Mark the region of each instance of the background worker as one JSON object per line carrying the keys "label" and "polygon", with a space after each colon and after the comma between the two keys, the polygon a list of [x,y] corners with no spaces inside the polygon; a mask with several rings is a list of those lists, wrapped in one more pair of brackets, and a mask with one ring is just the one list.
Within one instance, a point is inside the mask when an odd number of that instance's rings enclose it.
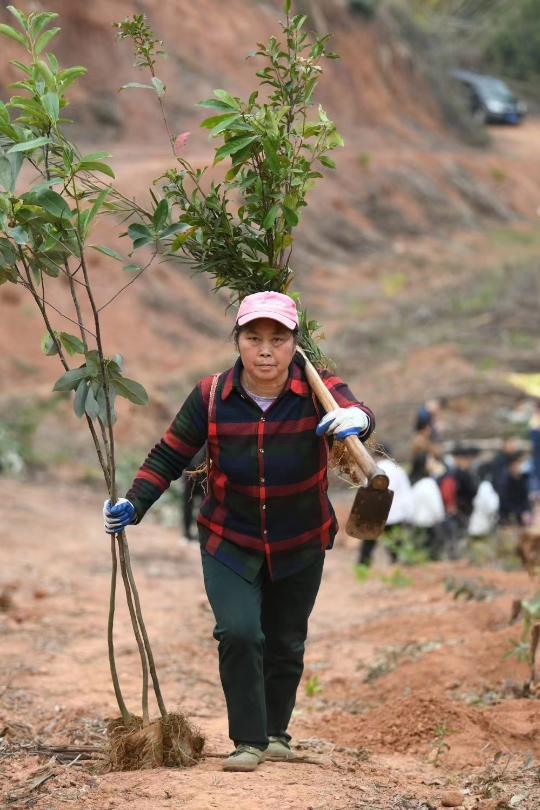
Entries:
{"label": "background worker", "polygon": [[223,764],[224,771],[252,771],[265,759],[293,759],[287,730],[302,672],[307,625],[320,585],[326,549],[331,549],[338,527],[327,493],[327,436],[368,438],[374,428],[374,417],[339,378],[325,369],[319,373],[340,407],[326,415],[313,397],[296,351],[298,339],[298,315],[293,299],[277,292],[248,295],[240,305],[234,336],[240,356],[233,368],[198,383],[163,438],[146,459],[125,499],[113,506],[107,501],[104,508],[106,530],[112,532],[140,520],[173,479],[177,479],[207,439],[210,459],[207,494],[197,515],[205,586],[216,621],[214,636],[218,642],[220,676],[227,704],[229,732],[236,748]]}
{"label": "background worker", "polygon": [[384,533],[378,540],[363,540],[360,548],[359,559],[359,564],[367,566],[371,564],[372,555],[377,543],[388,541],[389,545],[388,549],[394,563],[398,557],[393,549],[399,538],[401,530],[410,522],[412,515],[412,488],[406,471],[391,458],[391,449],[387,446],[381,446],[374,455],[374,459],[378,466],[385,472],[389,479],[389,488],[394,494]]}

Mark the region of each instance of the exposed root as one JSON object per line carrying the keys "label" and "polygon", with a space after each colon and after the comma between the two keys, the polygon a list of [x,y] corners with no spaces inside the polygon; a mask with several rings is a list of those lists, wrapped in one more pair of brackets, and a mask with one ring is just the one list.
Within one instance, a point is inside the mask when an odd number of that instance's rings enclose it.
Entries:
{"label": "exposed root", "polygon": [[338,469],[340,475],[345,476],[350,479],[354,485],[361,485],[365,480],[363,474],[360,472],[356,463],[349,453],[343,441],[335,439],[329,449],[329,470]]}
{"label": "exposed root", "polygon": [[194,727],[181,712],[171,712],[160,719],[163,738],[163,765],[170,767],[188,767],[194,765],[202,753],[205,743],[205,739],[200,729]]}
{"label": "exposed root", "polygon": [[143,728],[141,717],[132,716],[130,728],[125,726],[122,718],[116,718],[109,723],[107,730],[109,745],[109,770],[114,771],[126,771],[151,769],[163,766],[172,767],[189,767],[195,764],[201,755],[205,744],[205,739],[200,730],[193,726],[181,712],[171,712]]}
{"label": "exposed root", "polygon": [[133,716],[129,727],[125,726],[122,718],[116,718],[109,723],[107,730],[109,745],[109,768],[113,771],[125,771],[150,769],[160,767],[163,763],[163,735],[161,725],[158,720],[143,728],[142,718]]}

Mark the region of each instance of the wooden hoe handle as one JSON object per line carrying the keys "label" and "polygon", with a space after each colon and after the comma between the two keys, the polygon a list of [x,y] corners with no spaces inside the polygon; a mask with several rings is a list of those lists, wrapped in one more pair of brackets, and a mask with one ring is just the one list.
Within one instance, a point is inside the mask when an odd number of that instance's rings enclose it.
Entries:
{"label": "wooden hoe handle", "polygon": [[[382,469],[377,466],[368,452],[357,436],[353,435],[345,438],[344,442],[349,452],[360,469],[367,479],[368,483],[373,489],[386,490],[389,486],[389,479]],[[315,368],[308,359],[302,349],[296,349],[305,358],[305,373],[310,386],[327,413],[340,407],[320,377]]]}

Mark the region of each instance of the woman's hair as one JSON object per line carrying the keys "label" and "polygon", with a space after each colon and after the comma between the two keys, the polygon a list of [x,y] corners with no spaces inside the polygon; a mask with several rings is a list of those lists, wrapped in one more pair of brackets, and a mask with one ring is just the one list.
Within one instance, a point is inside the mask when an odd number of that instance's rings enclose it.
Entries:
{"label": "woman's hair", "polygon": [[424,478],[429,477],[429,474],[427,470],[428,453],[422,452],[415,456],[413,460],[411,471],[409,476],[411,484],[415,484],[416,483]]}
{"label": "woman's hair", "polygon": [[[247,324],[240,326],[236,323],[231,334],[231,337],[234,343],[235,349],[239,352],[239,347],[238,343],[239,337],[243,330],[244,330],[250,325]],[[299,340],[299,329],[296,325],[293,330],[289,330],[292,335],[295,345],[297,345]]]}

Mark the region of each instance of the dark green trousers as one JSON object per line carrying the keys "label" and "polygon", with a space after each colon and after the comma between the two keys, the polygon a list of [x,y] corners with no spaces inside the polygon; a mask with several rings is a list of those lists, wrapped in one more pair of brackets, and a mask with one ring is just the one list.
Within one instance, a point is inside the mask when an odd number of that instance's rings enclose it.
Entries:
{"label": "dark green trousers", "polygon": [[203,550],[202,557],[205,587],[216,621],[214,636],[218,642],[220,676],[227,704],[230,737],[236,745],[243,743],[265,750],[269,736],[283,736],[290,739],[287,731],[303,669],[304,650],[309,616],[313,608],[322,577],[324,556],[307,568],[288,577],[272,582],[265,564],[253,582],[247,581]]}

